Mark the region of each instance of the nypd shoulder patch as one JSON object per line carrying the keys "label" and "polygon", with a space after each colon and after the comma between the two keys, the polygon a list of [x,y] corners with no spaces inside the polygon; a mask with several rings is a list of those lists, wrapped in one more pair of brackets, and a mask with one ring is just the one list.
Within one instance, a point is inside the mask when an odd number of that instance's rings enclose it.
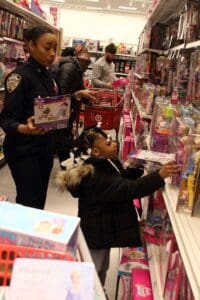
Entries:
{"label": "nypd shoulder patch", "polygon": [[6,83],[6,87],[9,93],[11,93],[17,88],[20,83],[22,78],[20,74],[14,73],[12,73],[12,74],[8,76]]}

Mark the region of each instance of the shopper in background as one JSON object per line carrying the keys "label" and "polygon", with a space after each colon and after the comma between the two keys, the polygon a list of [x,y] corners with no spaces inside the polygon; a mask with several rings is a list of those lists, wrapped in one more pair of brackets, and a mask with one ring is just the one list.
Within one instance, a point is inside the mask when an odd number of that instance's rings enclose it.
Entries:
{"label": "shopper in background", "polygon": [[144,197],[154,192],[164,185],[164,178],[175,175],[180,171],[180,167],[174,162],[163,165],[160,170],[149,175],[139,178],[143,173],[142,169],[128,168],[124,170],[119,160],[117,159],[118,151],[117,143],[112,140],[101,128],[93,127],[94,128],[85,129],[74,144],[76,148],[75,156],[79,157],[83,154],[92,154],[83,163],[75,165],[69,170],[61,172],[57,175],[57,185],[62,189],[66,188],[74,197],[79,197],[79,205],[78,214],[81,219],[81,226],[101,281],[103,286],[105,283],[106,275],[109,265],[110,247],[136,247],[141,245],[139,229],[136,212],[133,206],[133,199]]}
{"label": "shopper in background", "polygon": [[104,56],[98,59],[94,64],[92,74],[92,83],[94,87],[98,88],[102,88],[113,89],[112,82],[116,80],[117,79],[114,73],[115,73],[115,65],[113,61],[115,59],[115,55],[117,50],[117,47],[112,43],[111,43],[105,47],[105,52]]}
{"label": "shopper in background", "polygon": [[64,49],[62,53],[62,58],[59,62],[57,66],[57,71],[54,66],[53,70],[54,76],[59,86],[61,94],[72,94],[78,91],[82,90],[82,96],[79,100],[74,96],[71,103],[71,113],[67,128],[58,130],[53,134],[54,138],[55,152],[58,156],[60,163],[68,158],[69,158],[69,153],[72,147],[73,135],[73,124],[78,122],[80,110],[81,102],[87,99],[92,100],[96,92],[84,89],[83,73],[85,72],[90,62],[90,55],[87,50],[84,46],[77,46],[75,49],[75,55],[65,56],[68,52],[68,49]]}
{"label": "shopper in background", "polygon": [[[34,98],[39,96],[44,97],[58,95],[58,86],[48,70],[55,58],[57,49],[57,37],[53,30],[43,26],[36,26],[26,32],[26,39],[30,54],[28,61],[11,72],[7,77],[5,81],[5,93],[4,106],[0,118],[0,125],[6,133],[3,147],[5,157],[16,185],[17,196],[16,197],[16,202],[24,205],[41,209],[44,208],[49,178],[53,163],[53,156],[52,135],[49,131],[39,128],[34,125]],[[80,97],[81,93],[77,91],[76,96]]]}

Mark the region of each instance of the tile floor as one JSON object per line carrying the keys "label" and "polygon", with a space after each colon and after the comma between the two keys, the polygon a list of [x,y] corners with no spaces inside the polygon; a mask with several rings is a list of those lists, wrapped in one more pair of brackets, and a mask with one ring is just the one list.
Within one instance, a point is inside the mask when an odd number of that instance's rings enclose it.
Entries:
{"label": "tile floor", "polygon": [[[48,191],[46,204],[45,209],[52,211],[63,213],[70,215],[77,215],[77,199],[72,198],[70,194],[66,192],[61,194],[57,189],[54,184],[54,179],[56,172],[60,169],[58,165],[57,159],[55,159],[54,166],[51,175]],[[106,289],[110,300],[115,300],[115,294],[117,274],[119,259],[119,249],[116,248],[111,250],[111,258],[110,267],[107,275],[106,284]],[[11,202],[15,202],[15,187],[7,165],[4,165],[0,170],[0,194],[8,196]]]}

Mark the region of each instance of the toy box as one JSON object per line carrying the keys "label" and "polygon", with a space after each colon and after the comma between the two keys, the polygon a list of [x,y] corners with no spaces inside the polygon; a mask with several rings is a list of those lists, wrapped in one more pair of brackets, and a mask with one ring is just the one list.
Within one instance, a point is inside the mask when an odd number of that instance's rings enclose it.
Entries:
{"label": "toy box", "polygon": [[180,255],[178,250],[174,251],[176,252],[171,253],[170,258],[169,266],[168,266],[166,282],[164,292],[164,299],[167,300],[178,300],[179,292],[181,288],[182,273],[183,265]]}
{"label": "toy box", "polygon": [[39,127],[51,130],[59,129],[67,127],[70,114],[70,100],[71,102],[70,96],[63,95],[65,96],[59,96],[42,98],[40,97],[34,99],[34,108],[35,124],[38,128]]}
{"label": "toy box", "polygon": [[200,170],[200,135],[189,135],[185,144],[184,151],[184,161],[178,197],[177,210],[190,213],[193,211],[194,215],[198,212],[198,208],[200,200],[200,174],[199,176]]}
{"label": "toy box", "polygon": [[78,232],[80,220],[79,218],[56,213],[45,211],[7,202],[0,202],[0,243],[14,244],[36,248],[41,248],[62,251],[69,251],[73,256],[76,252]]}
{"label": "toy box", "polygon": [[165,164],[169,162],[174,160],[175,158],[175,154],[171,153],[162,153],[153,151],[143,150],[134,150],[129,154],[129,158],[134,159],[142,160],[146,161],[157,162],[155,163]]}
{"label": "toy box", "polygon": [[148,269],[148,264],[147,255],[144,251],[142,247],[133,248],[125,247],[127,248],[123,248],[122,258],[121,259],[118,271],[118,275],[116,293],[116,299],[121,300],[131,300],[131,279],[132,269],[135,268],[141,268]]}
{"label": "toy box", "polygon": [[50,260],[23,258],[17,258],[15,262],[11,279],[10,291],[8,294],[8,300],[28,300],[26,299],[35,300],[33,299],[42,300],[73,300],[77,299],[82,300],[93,300],[95,292],[94,287],[94,277],[95,271],[93,263],[79,262],[70,262],[58,260]]}
{"label": "toy box", "polygon": [[132,299],[135,300],[142,300],[140,299],[149,300],[153,300],[153,293],[151,283],[149,270],[134,268],[132,271]]}

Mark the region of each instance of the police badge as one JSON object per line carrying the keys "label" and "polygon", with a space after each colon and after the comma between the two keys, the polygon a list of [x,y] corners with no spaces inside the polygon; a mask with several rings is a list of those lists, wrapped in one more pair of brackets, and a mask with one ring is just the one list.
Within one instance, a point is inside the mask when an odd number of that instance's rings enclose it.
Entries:
{"label": "police badge", "polygon": [[22,78],[20,74],[14,73],[13,73],[9,76],[8,77],[6,82],[6,86],[9,93],[13,92],[17,87],[21,81]]}

